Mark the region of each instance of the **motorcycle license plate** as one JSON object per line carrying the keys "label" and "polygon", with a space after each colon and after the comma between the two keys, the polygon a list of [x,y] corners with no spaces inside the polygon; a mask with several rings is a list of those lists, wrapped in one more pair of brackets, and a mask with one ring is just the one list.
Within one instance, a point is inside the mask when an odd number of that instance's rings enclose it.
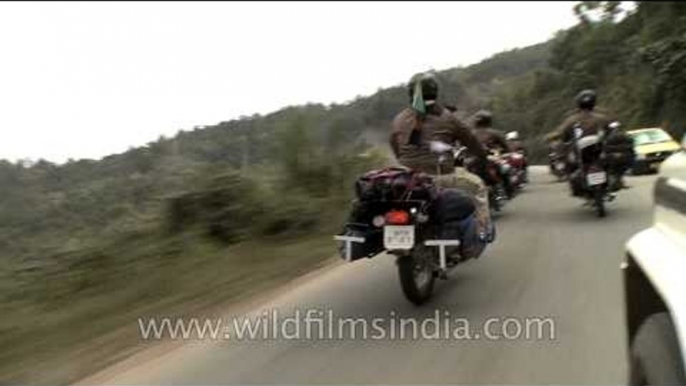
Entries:
{"label": "motorcycle license plate", "polygon": [[410,249],[414,246],[415,232],[414,226],[389,226],[384,226],[384,247],[389,250]]}
{"label": "motorcycle license plate", "polygon": [[594,173],[590,173],[587,175],[587,179],[588,185],[592,186],[599,185],[606,183],[607,179],[606,174],[605,172],[596,172]]}

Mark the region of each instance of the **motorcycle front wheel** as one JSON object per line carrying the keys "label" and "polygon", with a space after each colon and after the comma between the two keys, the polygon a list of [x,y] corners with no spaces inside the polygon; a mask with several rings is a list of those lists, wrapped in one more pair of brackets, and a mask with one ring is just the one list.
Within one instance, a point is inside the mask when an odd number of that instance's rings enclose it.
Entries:
{"label": "motorcycle front wheel", "polygon": [[401,287],[404,294],[408,300],[416,305],[422,305],[431,298],[435,281],[435,276],[432,267],[426,262],[416,258],[412,255],[407,255],[399,257],[397,262]]}

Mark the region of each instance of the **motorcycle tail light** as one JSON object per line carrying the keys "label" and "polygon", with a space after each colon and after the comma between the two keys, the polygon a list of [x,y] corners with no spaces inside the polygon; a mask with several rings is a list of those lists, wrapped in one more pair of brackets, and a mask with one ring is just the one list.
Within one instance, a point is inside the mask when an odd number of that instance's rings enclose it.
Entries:
{"label": "motorcycle tail light", "polygon": [[408,212],[400,210],[394,210],[386,213],[385,218],[386,224],[393,225],[405,225],[410,223],[410,217]]}

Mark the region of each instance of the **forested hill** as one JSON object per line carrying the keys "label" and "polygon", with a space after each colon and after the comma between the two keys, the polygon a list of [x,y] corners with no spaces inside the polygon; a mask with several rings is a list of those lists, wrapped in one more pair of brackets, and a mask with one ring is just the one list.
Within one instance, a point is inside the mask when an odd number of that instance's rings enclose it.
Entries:
{"label": "forested hill", "polygon": [[[165,154],[170,152],[190,160],[226,162],[237,168],[247,163],[261,162],[269,159],[269,146],[262,143],[281,128],[290,124],[297,118],[305,120],[322,139],[340,132],[348,140],[356,139],[365,130],[386,130],[394,115],[408,104],[405,86],[398,85],[380,90],[371,96],[358,97],[349,103],[328,105],[314,104],[287,107],[267,115],[255,115],[181,132],[173,138],[161,138],[157,141],[130,150],[124,153],[105,157],[97,163],[91,160],[69,161],[63,169],[84,169],[88,165],[100,174],[120,171],[126,173],[137,171],[144,172]],[[461,111],[472,112],[479,108],[492,105],[492,99],[496,91],[512,80],[534,70],[547,68],[551,43],[547,42],[529,47],[503,52],[474,65],[464,68],[455,68],[437,72],[443,88],[442,98],[445,102],[458,105]],[[39,161],[38,168],[49,166],[46,161]]]}
{"label": "forested hill", "polygon": [[[264,116],[245,117],[190,131],[182,131],[172,138],[163,138],[120,154],[108,156],[100,160],[79,160],[57,165],[42,160],[30,166],[0,160],[0,247],[21,244],[22,236],[65,232],[74,228],[108,230],[112,228],[127,228],[125,224],[138,223],[150,217],[157,217],[158,209],[161,197],[172,197],[189,190],[189,178],[208,178],[218,172],[249,170],[252,175],[274,173],[281,177],[288,175],[276,170],[287,168],[293,173],[293,178],[303,178],[303,168],[313,168],[306,173],[332,173],[331,168],[339,167],[338,157],[363,153],[367,142],[386,142],[389,124],[394,115],[407,105],[406,89],[401,85],[381,90],[369,97],[360,97],[349,103],[326,106],[319,104],[289,107]],[[499,90],[535,69],[546,70],[551,42],[505,52],[472,66],[441,71],[437,75],[443,85],[444,102],[458,105],[460,111],[472,112],[479,108],[491,106],[493,97]],[[69,232],[69,239],[82,240]],[[38,246],[27,248],[21,250],[36,250]],[[40,249],[51,247],[41,244]],[[5,248],[5,252],[17,249]]]}
{"label": "forested hill", "polygon": [[[77,160],[58,166],[42,160],[31,166],[0,161],[0,232],[0,251],[12,234],[23,234],[24,230],[47,230],[69,217],[79,224],[85,219],[110,225],[122,216],[143,212],[156,198],[173,196],[188,189],[188,176],[211,175],[218,171],[251,169],[253,173],[287,167],[300,178],[303,167],[317,169],[315,173],[333,173],[336,157],[364,152],[365,142],[385,142],[390,119],[408,103],[405,88],[400,84],[345,104],[324,105],[318,104],[288,107],[269,115],[246,117],[191,131],[183,131],[172,138],[161,138],[144,146],[98,160]],[[472,66],[441,71],[437,74],[444,90],[442,97],[444,102],[457,105],[462,114],[469,115],[482,107],[494,110],[496,127],[506,130],[518,130],[526,139],[533,156],[540,162],[546,152],[540,137],[557,125],[573,106],[573,96],[582,88],[598,89],[600,105],[615,112],[627,127],[662,125],[677,137],[684,133],[686,92],[686,3],[639,3],[635,11],[620,22],[616,21],[617,2],[583,2],[578,5],[579,24],[550,41],[530,47],[503,52]],[[594,9],[602,9],[602,18],[592,22],[588,13]],[[281,178],[288,173],[276,172]]]}
{"label": "forested hill", "polygon": [[501,126],[521,131],[534,139],[532,145],[538,144],[541,134],[559,123],[562,116],[570,111],[572,98],[581,89],[592,88],[598,91],[600,105],[614,113],[623,123],[626,129],[650,126],[662,126],[678,139],[685,133],[686,111],[683,107],[686,101],[686,2],[636,2],[636,9],[620,21],[617,20],[620,5],[617,1],[587,2],[578,3],[575,9],[579,18],[579,24],[559,36],[551,47],[549,66],[544,69],[534,69],[513,83],[496,91],[494,98],[496,117]]}

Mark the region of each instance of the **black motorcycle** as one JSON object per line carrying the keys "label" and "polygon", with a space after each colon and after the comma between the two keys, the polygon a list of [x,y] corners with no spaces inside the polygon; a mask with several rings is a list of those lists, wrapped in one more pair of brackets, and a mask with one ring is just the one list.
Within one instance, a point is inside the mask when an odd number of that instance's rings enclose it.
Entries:
{"label": "black motorcycle", "polygon": [[559,182],[566,180],[567,176],[565,158],[565,154],[562,148],[563,144],[551,146],[548,156],[548,160],[550,172],[557,178]]}
{"label": "black motorcycle", "polygon": [[[356,199],[349,219],[342,233],[333,237],[340,242],[339,249],[341,256],[348,261],[355,261],[362,258],[372,258],[385,251],[396,257],[402,291],[408,300],[417,305],[425,303],[432,295],[436,278],[447,279],[450,271],[460,263],[480,256],[487,245],[487,239],[478,232],[474,202],[469,196],[456,189],[438,188],[431,176],[404,168],[386,168],[369,172],[359,178],[356,184]],[[443,147],[435,151],[448,149]]]}
{"label": "black motorcycle", "polygon": [[599,217],[605,217],[607,212],[606,209],[606,203],[614,200],[616,196],[610,189],[613,183],[613,176],[607,172],[606,158],[604,146],[604,131],[596,135],[581,136],[582,131],[577,129],[575,139],[567,145],[571,148],[569,161],[576,167],[570,176],[570,182],[574,196],[578,196],[586,200],[586,205],[594,208]]}

